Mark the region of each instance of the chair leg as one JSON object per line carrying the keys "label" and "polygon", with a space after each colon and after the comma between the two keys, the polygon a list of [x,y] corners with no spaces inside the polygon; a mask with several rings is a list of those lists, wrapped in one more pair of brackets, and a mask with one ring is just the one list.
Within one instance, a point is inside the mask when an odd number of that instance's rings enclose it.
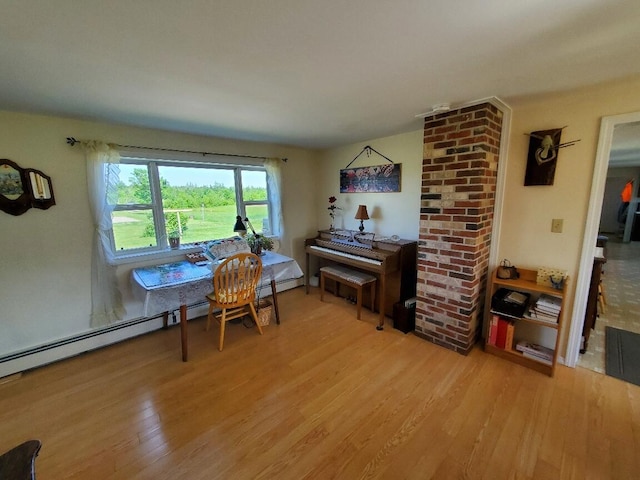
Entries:
{"label": "chair leg", "polygon": [[258,316],[252,301],[251,303],[249,303],[251,314],[254,320],[258,330],[261,336],[263,334],[262,329],[258,320]]}
{"label": "chair leg", "polygon": [[223,308],[221,314],[220,328],[219,347],[219,351],[222,351],[223,349],[224,338],[226,321],[226,308]]}
{"label": "chair leg", "polygon": [[605,305],[606,303],[603,290],[602,284],[601,282],[598,286],[598,303],[603,314],[606,313],[605,309]]}

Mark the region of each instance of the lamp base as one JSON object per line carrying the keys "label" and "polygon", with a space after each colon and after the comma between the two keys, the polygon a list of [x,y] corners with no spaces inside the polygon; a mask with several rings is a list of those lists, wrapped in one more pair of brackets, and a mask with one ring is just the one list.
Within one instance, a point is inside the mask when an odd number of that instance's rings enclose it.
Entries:
{"label": "lamp base", "polygon": [[358,228],[360,232],[360,233],[364,232],[365,228],[363,224],[363,220],[361,220],[361,223],[359,227]]}

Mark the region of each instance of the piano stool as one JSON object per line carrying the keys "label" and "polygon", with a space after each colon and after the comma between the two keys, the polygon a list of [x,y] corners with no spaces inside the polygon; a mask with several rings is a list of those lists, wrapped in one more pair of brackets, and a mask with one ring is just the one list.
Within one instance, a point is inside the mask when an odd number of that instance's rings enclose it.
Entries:
{"label": "piano stool", "polygon": [[327,278],[336,281],[335,295],[339,296],[339,285],[344,284],[354,288],[357,293],[357,319],[359,320],[361,316],[362,298],[362,291],[364,286],[369,285],[371,289],[371,310],[375,313],[375,301],[376,277],[368,274],[341,266],[327,266],[320,268],[320,298],[322,302],[325,289],[325,279]]}

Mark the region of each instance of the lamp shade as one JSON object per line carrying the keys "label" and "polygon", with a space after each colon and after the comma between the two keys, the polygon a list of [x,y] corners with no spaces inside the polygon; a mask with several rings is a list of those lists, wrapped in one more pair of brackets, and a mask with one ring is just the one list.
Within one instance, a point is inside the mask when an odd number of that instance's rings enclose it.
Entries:
{"label": "lamp shade", "polygon": [[242,220],[241,216],[237,216],[236,218],[236,222],[234,228],[234,232],[238,233],[242,235],[246,234],[246,227]]}
{"label": "lamp shade", "polygon": [[355,219],[362,220],[368,220],[369,218],[366,205],[359,205],[358,209],[355,216]]}

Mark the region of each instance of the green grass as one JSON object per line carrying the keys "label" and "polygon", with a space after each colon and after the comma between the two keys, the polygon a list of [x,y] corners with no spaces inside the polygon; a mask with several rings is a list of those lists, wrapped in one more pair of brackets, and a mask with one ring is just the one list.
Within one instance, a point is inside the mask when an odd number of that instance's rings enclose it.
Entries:
{"label": "green grass", "polygon": [[[199,242],[234,236],[233,228],[237,214],[235,205],[198,209],[182,213],[187,216],[187,228],[183,233],[181,243]],[[146,226],[152,222],[147,211],[118,211],[113,214],[114,224],[113,222],[114,235],[117,249],[143,248],[155,244],[155,237],[143,237]],[[252,218],[266,218],[268,208],[264,207],[252,207]],[[251,221],[257,230],[261,230],[262,221]]]}

